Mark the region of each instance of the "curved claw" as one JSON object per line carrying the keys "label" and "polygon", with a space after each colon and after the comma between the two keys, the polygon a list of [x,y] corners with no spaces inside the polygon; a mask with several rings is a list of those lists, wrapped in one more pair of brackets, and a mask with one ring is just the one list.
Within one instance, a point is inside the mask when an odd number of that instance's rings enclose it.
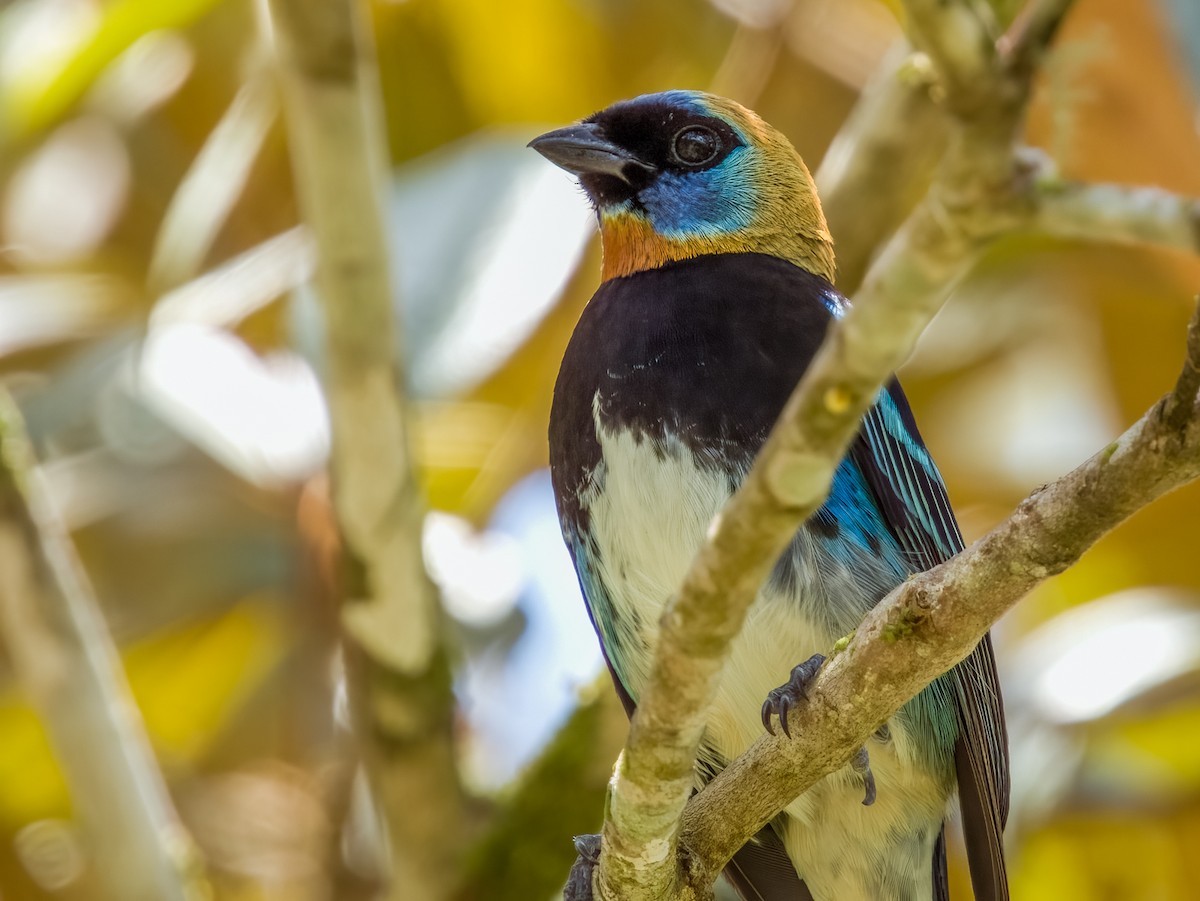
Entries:
{"label": "curved claw", "polygon": [[855,754],[851,761],[851,766],[853,770],[861,775],[864,781],[864,793],[863,806],[870,806],[874,804],[877,794],[875,778],[869,762],[869,753],[864,745]]}
{"label": "curved claw", "polygon": [[793,668],[787,683],[769,692],[767,698],[762,707],[761,715],[764,728],[772,735],[777,735],[772,723],[772,715],[778,716],[780,725],[785,736],[791,738],[789,719],[789,713],[808,698],[807,685],[815,676],[826,659],[823,655],[815,654],[807,660]]}
{"label": "curved claw", "polygon": [[872,772],[868,770],[864,780],[865,785],[864,796],[862,803],[863,806],[872,806],[875,802],[877,795],[875,780]]}
{"label": "curved claw", "polygon": [[779,699],[778,712],[781,727],[786,737],[791,738],[788,720],[788,715],[792,707],[792,700],[790,695],[785,694]]}
{"label": "curved claw", "polygon": [[601,836],[597,834],[586,834],[572,837],[572,842],[577,852],[578,856],[593,864],[597,863],[599,859],[601,846]]}

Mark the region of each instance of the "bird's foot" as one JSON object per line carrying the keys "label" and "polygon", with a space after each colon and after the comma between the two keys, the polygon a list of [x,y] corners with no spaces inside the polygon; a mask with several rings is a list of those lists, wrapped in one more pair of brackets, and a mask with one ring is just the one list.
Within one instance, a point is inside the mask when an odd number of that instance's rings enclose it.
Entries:
{"label": "bird's foot", "polygon": [[862,802],[863,806],[872,806],[876,799],[876,787],[875,778],[870,765],[869,755],[865,745],[859,748],[851,759],[850,764],[853,771],[862,777],[864,784],[864,797]]}
{"label": "bird's foot", "polygon": [[563,901],[593,901],[593,874],[599,860],[601,845],[601,835],[588,834],[574,837],[573,841],[578,854],[577,858],[571,869],[563,894]]}
{"label": "bird's foot", "polygon": [[770,691],[762,707],[762,721],[765,727],[772,735],[776,734],[771,722],[772,715],[778,716],[780,725],[785,735],[790,738],[788,715],[792,708],[808,698],[807,689],[826,659],[822,654],[815,654],[807,660],[793,668],[787,683]]}
{"label": "bird's foot", "polygon": [[[764,726],[772,735],[776,734],[771,722],[772,716],[777,716],[783,732],[790,739],[788,716],[792,708],[808,698],[808,687],[826,659],[823,655],[815,654],[807,660],[793,668],[787,683],[769,692],[761,712]],[[876,783],[865,744],[855,753],[850,762],[851,769],[862,777],[864,784],[864,806],[871,806],[876,798]]]}

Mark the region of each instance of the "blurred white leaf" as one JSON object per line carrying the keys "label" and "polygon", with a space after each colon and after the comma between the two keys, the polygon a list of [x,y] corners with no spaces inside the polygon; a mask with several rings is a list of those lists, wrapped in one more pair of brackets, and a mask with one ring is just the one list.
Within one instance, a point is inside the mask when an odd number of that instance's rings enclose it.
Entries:
{"label": "blurred white leaf", "polygon": [[0,277],[0,356],[31,347],[84,337],[99,331],[114,320],[120,296],[118,287],[112,279],[96,276],[55,275],[51,276],[16,276]]}
{"label": "blurred white leaf", "polygon": [[83,875],[87,862],[76,826],[68,821],[59,819],[45,819],[32,822],[19,829],[13,840],[13,848],[26,871],[43,890],[50,892],[60,892],[68,888]]}
{"label": "blurred white leaf", "polygon": [[[472,137],[398,169],[391,209],[393,248],[405,355],[411,392],[422,399],[458,397],[501,366],[534,330],[559,297],[596,227],[587,201],[574,179],[524,147],[529,135],[489,134]],[[321,317],[310,285],[298,290],[291,306],[293,343],[314,360],[322,358]]]}
{"label": "blurred white leaf", "polygon": [[1015,707],[1027,707],[1047,722],[1076,723],[1100,718],[1177,679],[1192,677],[1200,684],[1200,605],[1194,595],[1172,588],[1139,588],[1120,592],[1064,612],[1025,637],[1005,668],[1010,675],[1009,702]]}
{"label": "blurred white leaf", "polygon": [[1160,715],[1165,707],[1195,697],[1200,689],[1200,597],[1175,588],[1144,587],[1119,592],[1069,610],[1043,624],[998,655],[1004,687],[1012,755],[1013,807],[1008,834],[1015,835],[1044,821],[1070,798],[1089,797],[1111,805],[1119,797],[1146,799],[1153,797],[1169,803],[1179,799],[1185,781],[1151,754],[1119,739],[1117,724]]}
{"label": "blurred white leaf", "polygon": [[130,181],[130,165],[124,142],[111,123],[95,115],[73,120],[57,128],[39,148],[31,153],[13,175],[3,205],[3,236],[10,256],[25,265],[65,265],[83,259],[97,248],[115,224],[126,202]]}
{"label": "blurred white leaf", "polygon": [[238,475],[253,483],[271,485],[303,479],[323,467],[329,448],[329,427],[326,409],[317,379],[303,359],[287,350],[260,357],[234,335],[208,326],[179,324],[151,329],[141,353],[136,383],[140,394],[158,415]]}
{"label": "blurred white leaf", "polygon": [[399,170],[393,204],[400,293],[414,390],[420,395],[445,396],[462,392],[497,368],[532,332],[560,294],[596,225],[576,181],[523,146],[530,135],[483,134],[467,139],[442,152]]}
{"label": "blurred white leaf", "polygon": [[501,620],[512,611],[526,580],[517,543],[505,534],[491,531],[477,532],[467,520],[447,513],[431,511],[424,520],[423,553],[428,573],[441,590],[444,605],[449,613],[459,621],[475,627],[485,627]]}
{"label": "blurred white leaf", "polygon": [[251,76],[241,88],[218,124],[210,134],[172,198],[159,229],[152,255],[148,280],[154,292],[172,287],[189,278],[199,270],[215,239],[241,194],[267,134],[279,111],[274,81],[263,71]]}
{"label": "blurred white leaf", "polygon": [[787,13],[793,4],[793,0],[710,0],[713,6],[740,23],[753,28],[767,28],[777,26]]}
{"label": "blurred white leaf", "polygon": [[809,0],[797,4],[795,11],[783,24],[788,48],[796,55],[854,90],[863,88],[881,62],[889,47],[902,33],[894,16],[885,5],[873,0]]}
{"label": "blurred white leaf", "polygon": [[164,295],[155,306],[150,317],[151,328],[173,324],[188,323],[232,327],[251,314],[306,282],[311,277],[315,261],[315,249],[304,227],[296,227],[249,249],[211,271]]}
{"label": "blurred white leaf", "polygon": [[453,317],[413,376],[434,386],[476,382],[498,367],[533,331],[572,273],[591,228],[581,213],[579,197],[564,182],[563,173],[548,170],[513,179],[517,200],[474,251],[474,267]]}
{"label": "blurred white leaf", "polygon": [[0,104],[6,101],[18,83],[44,83],[58,74],[64,61],[92,35],[100,21],[100,6],[92,0],[18,0],[0,11]]}

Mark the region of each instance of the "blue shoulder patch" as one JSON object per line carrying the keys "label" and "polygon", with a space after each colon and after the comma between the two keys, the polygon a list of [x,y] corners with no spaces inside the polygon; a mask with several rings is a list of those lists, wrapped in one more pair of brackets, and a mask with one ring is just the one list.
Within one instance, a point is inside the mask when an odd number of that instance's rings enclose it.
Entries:
{"label": "blue shoulder patch", "polygon": [[[825,503],[814,515],[814,519],[830,526],[837,524],[837,536],[823,542],[830,554],[844,564],[853,565],[855,559],[865,555],[880,558],[893,573],[898,582],[908,573],[909,568],[900,549],[872,495],[860,468],[851,458],[846,457],[835,472],[829,495]],[[819,527],[815,532],[819,539],[822,531]]]}

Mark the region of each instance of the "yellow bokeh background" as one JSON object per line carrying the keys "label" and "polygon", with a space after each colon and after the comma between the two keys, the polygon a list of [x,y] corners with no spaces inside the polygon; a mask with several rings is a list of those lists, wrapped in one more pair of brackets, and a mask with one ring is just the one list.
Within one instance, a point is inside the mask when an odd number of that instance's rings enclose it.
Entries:
{"label": "yellow bokeh background", "polygon": [[[121,655],[136,704],[183,819],[208,859],[214,898],[367,898],[378,875],[348,852],[353,791],[338,705],[334,539],[312,410],[320,335],[305,304],[305,251],[281,244],[278,259],[262,248],[298,223],[286,140],[273,106],[247,111],[234,98],[257,78],[274,88],[257,5],[247,0],[16,0],[0,8],[0,372],[18,401]],[[490,535],[499,506],[525,478],[544,469],[550,394],[562,349],[598,278],[598,247],[581,238],[577,262],[530,314],[531,298],[476,282],[489,246],[501,232],[522,247],[506,185],[540,187],[539,161],[520,156],[528,138],[626,96],[673,87],[728,89],[787,132],[814,170],[882,55],[902,36],[900,4],[878,0],[513,0],[376,0],[368,5],[397,188],[397,266],[424,284],[417,309],[396,302],[418,345],[447,340],[443,326],[470,296],[484,297],[499,321],[531,316],[524,331],[497,341],[486,367],[465,377],[466,350],[417,379],[416,453],[428,502],[474,537]],[[1105,445],[1170,386],[1181,363],[1184,329],[1200,284],[1200,259],[1171,250],[1101,246],[1022,235],[1001,242],[958,288],[902,376],[969,540],[999,521],[1032,489]],[[1200,617],[1200,488],[1192,486],[1143,511],[1026,600],[997,627],[997,645],[1013,720],[1018,802],[1010,842],[1014,900],[1192,899],[1200,866],[1200,629],[1179,631],[1180,665],[1086,718],[1057,720],[1042,703],[1056,654],[1036,641],[1062,615],[1134,590],[1149,616]],[[1071,178],[1149,185],[1200,196],[1199,98],[1189,61],[1200,55],[1200,39],[1172,16],[1177,4],[1078,0],[1040,78],[1026,136]],[[70,823],[71,795],[0,642],[0,899],[94,898],[96,866],[69,828],[59,837],[83,856],[63,878],[21,838],[33,823]],[[500,666],[534,621],[517,602],[491,619],[464,614],[453,633],[461,661]],[[165,293],[181,285],[200,299],[194,354],[147,362]],[[206,166],[212,189],[183,211],[181,282],[156,284],[152,268],[166,216],[185,179]],[[295,803],[305,816],[262,816],[239,857],[221,831],[245,811],[228,801],[229,775],[243,774],[277,811]],[[503,749],[465,710],[459,719],[463,746],[482,759]],[[502,199],[485,215],[462,185],[481,170]],[[403,219],[409,209],[424,209],[442,251],[408,240],[427,224]],[[263,406],[238,418],[222,417],[259,389]],[[958,898],[970,896],[956,847],[951,859]],[[278,428],[253,428],[273,405],[281,409]],[[319,864],[279,875],[302,856]],[[1131,661],[1156,649],[1121,647]],[[1119,670],[1127,657],[1096,662]],[[225,281],[195,281],[220,269]],[[992,3],[1003,18],[1016,4]]]}

